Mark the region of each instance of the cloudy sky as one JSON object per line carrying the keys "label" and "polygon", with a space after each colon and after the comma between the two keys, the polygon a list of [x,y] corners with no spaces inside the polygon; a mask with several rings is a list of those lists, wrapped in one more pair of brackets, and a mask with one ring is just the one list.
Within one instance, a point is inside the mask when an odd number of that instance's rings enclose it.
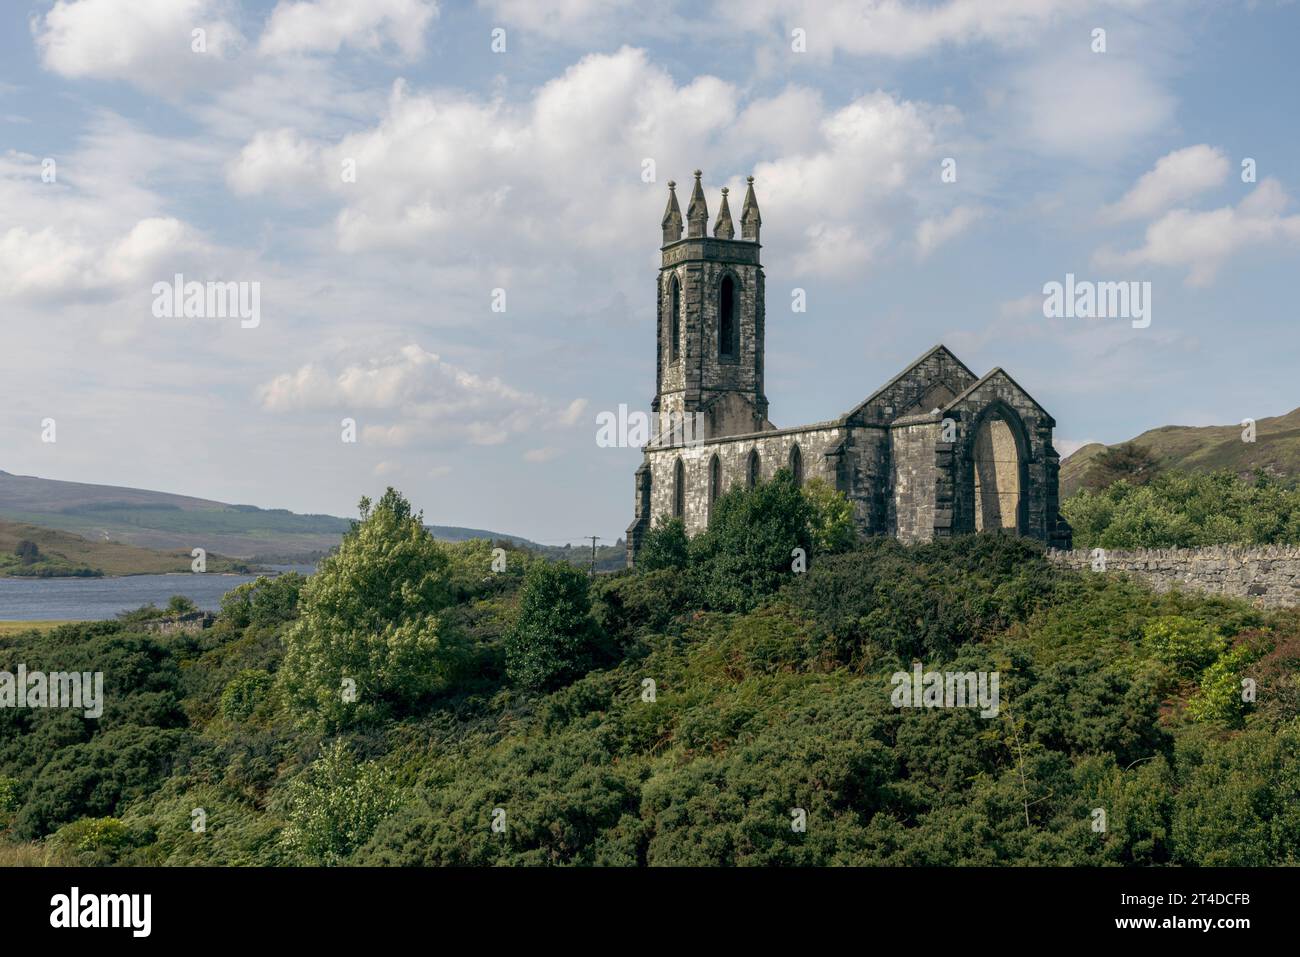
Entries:
{"label": "cloudy sky", "polygon": [[[943,0],[929,3],[748,0],[647,4],[612,0],[244,0],[66,0],[4,3],[0,17],[0,470],[53,478],[153,488],[269,507],[352,515],[358,498],[395,484],[435,523],[478,526],[552,542],[621,535],[631,518],[637,450],[597,447],[595,415],[622,405],[647,410],[654,388],[654,288],[666,182],[702,167],[712,217],[720,189],[756,176],[767,279],[767,392],[777,426],[824,420],[845,412],[932,344],[946,342],[977,374],[1002,365],[1055,415],[1063,454],[1089,440],[1116,442],[1157,425],[1229,423],[1300,407],[1294,282],[1300,260],[1299,6],[1271,0]],[[1140,330],[1124,319],[1044,319],[1043,285],[1066,277],[1152,283],[1152,323]],[[259,283],[260,320],[155,317],[153,285],[180,273],[189,281]],[[341,419],[355,418],[359,442],[341,442]],[[807,312],[791,312],[792,290],[806,290]],[[41,442],[44,418],[55,418],[57,442]]]}

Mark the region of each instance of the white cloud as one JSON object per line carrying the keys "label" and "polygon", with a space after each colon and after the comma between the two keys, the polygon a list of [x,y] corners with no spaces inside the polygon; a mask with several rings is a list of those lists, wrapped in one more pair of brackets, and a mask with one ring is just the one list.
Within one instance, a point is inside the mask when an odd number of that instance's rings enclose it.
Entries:
{"label": "white cloud", "polygon": [[1065,53],[1055,49],[1013,75],[1006,108],[1021,139],[1040,153],[1087,162],[1107,162],[1141,144],[1147,137],[1170,127],[1177,102],[1155,75],[1156,65],[1145,60],[1123,58],[1117,53],[1093,54],[1082,42]]}
{"label": "white cloud", "polygon": [[[59,0],[45,15],[33,18],[31,25],[43,66],[67,78],[118,79],[156,93],[167,94],[211,79],[226,67],[224,62],[237,53],[245,40],[235,24],[236,12],[228,0]],[[204,30],[205,52],[194,52],[193,30]]]}
{"label": "white cloud", "polygon": [[294,196],[309,197],[314,191],[303,188],[307,180],[321,177],[320,148],[288,129],[258,132],[227,166],[226,181],[233,192],[242,195],[251,195],[274,189],[287,199]]}
{"label": "white cloud", "polygon": [[497,445],[512,435],[532,433],[573,425],[575,402],[561,407],[542,397],[514,388],[496,378],[480,376],[448,362],[417,345],[408,345],[395,352],[365,362],[332,369],[310,362],[293,371],[276,376],[257,389],[261,407],[270,412],[308,412],[328,410],[358,415],[398,417],[397,421],[365,423],[361,441],[391,448],[451,437],[480,445]]}
{"label": "white cloud", "polygon": [[106,243],[90,243],[73,232],[63,232],[51,226],[33,232],[24,226],[14,226],[0,234],[0,295],[17,298],[74,297],[81,295],[120,292],[133,283],[143,283],[159,275],[159,266],[166,257],[199,244],[191,232],[178,219],[157,217],[139,220],[126,233]]}
{"label": "white cloud", "polygon": [[619,26],[625,33],[630,23],[655,18],[645,18],[635,0],[479,0],[479,5],[487,9],[500,25],[537,33],[552,39],[575,41],[589,38]]}
{"label": "white cloud", "polygon": [[1196,287],[1210,284],[1226,260],[1246,248],[1288,245],[1300,242],[1300,215],[1282,215],[1290,200],[1279,182],[1267,177],[1236,205],[1206,211],[1172,210],[1147,227],[1143,244],[1134,250],[1116,253],[1108,249],[1098,250],[1093,261],[1102,267],[1155,265],[1189,269],[1187,282]]}
{"label": "white cloud", "polygon": [[908,58],[927,54],[940,47],[986,43],[1002,47],[1038,43],[1045,29],[1055,21],[1093,9],[1141,6],[1140,0],[1084,3],[1079,0],[952,0],[931,4],[905,3],[900,0],[728,0],[718,13],[719,19],[756,30],[781,29],[787,41],[791,30],[797,27],[806,30],[808,54],[815,56],[830,56],[836,52],[877,57]]}
{"label": "white cloud", "polygon": [[[909,186],[919,162],[930,158],[948,127],[961,119],[955,110],[910,102],[877,90],[829,112],[816,94],[799,86],[743,106],[737,88],[707,74],[680,86],[642,51],[624,47],[615,53],[586,56],[519,105],[450,91],[411,91],[402,80],[394,84],[384,116],[375,126],[328,144],[282,128],[257,134],[226,169],[231,189],[293,204],[328,195],[341,205],[335,220],[336,243],[344,252],[403,251],[450,265],[486,244],[500,259],[541,271],[560,254],[567,265],[575,248],[626,267],[645,234],[655,235],[668,179],[678,178],[683,205],[690,189],[689,170],[715,160],[734,169],[751,160],[768,237],[787,244],[794,269],[816,273],[849,273],[870,261],[908,212]],[[739,216],[745,181],[739,175],[729,180],[733,218]],[[356,183],[342,183],[337,172],[345,158],[356,162]],[[641,163],[647,157],[656,163],[657,184],[641,182]],[[710,213],[716,213],[720,185],[705,179]]]}
{"label": "white cloud", "polygon": [[1059,456],[1063,460],[1081,448],[1087,445],[1093,444],[1096,440],[1077,440],[1061,438],[1054,438],[1052,443]]}
{"label": "white cloud", "polygon": [[541,448],[526,450],[523,456],[524,461],[531,463],[543,463],[549,461],[554,458],[560,453],[559,449],[552,447],[542,447]]}
{"label": "white cloud", "polygon": [[982,210],[968,206],[957,206],[944,216],[923,219],[918,226],[916,236],[919,258],[925,259],[939,246],[952,240],[964,232],[982,216]]}
{"label": "white cloud", "polygon": [[345,45],[368,52],[379,52],[390,45],[407,57],[412,59],[424,51],[424,33],[438,13],[438,5],[430,0],[369,0],[359,3],[354,0],[279,0],[259,41],[259,52],[269,56],[297,53],[335,53]]}
{"label": "white cloud", "polygon": [[1200,144],[1174,151],[1159,159],[1151,170],[1144,174],[1120,200],[1102,211],[1102,220],[1112,222],[1150,217],[1223,183],[1229,174],[1230,163],[1222,151],[1204,144]]}

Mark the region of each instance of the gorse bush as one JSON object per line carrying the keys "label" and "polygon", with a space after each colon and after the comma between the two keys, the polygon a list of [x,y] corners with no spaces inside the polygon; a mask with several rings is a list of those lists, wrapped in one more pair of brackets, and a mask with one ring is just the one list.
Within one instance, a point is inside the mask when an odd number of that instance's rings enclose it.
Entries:
{"label": "gorse bush", "polygon": [[1162,472],[1139,487],[1126,480],[1117,481],[1098,491],[1084,489],[1063,502],[1061,512],[1073,527],[1075,548],[1136,548],[1193,547],[1224,544],[1300,544],[1300,489],[1283,487],[1262,473],[1250,482],[1224,471],[1209,473]]}
{"label": "gorse bush", "polygon": [[752,488],[735,487],[715,500],[707,529],[690,541],[691,556],[703,601],[711,608],[723,611],[746,611],[792,577],[796,548],[808,555],[812,549],[811,521],[813,509],[787,469],[780,469],[770,482],[761,482]]}
{"label": "gorse bush", "polygon": [[506,665],[510,679],[522,688],[539,689],[576,676],[583,670],[594,650],[595,629],[590,614],[589,580],[586,573],[564,562],[534,564],[528,571],[523,584],[518,617],[505,636]]}
{"label": "gorse bush", "polygon": [[306,864],[336,865],[368,839],[379,822],[399,805],[398,789],[394,783],[392,772],[371,762],[358,763],[345,743],[336,740],[289,786],[287,801],[288,824],[283,833],[284,844]]}
{"label": "gorse bush", "polygon": [[636,559],[638,568],[642,571],[649,572],[664,569],[685,569],[689,562],[689,544],[684,522],[681,518],[671,518],[662,515],[645,535]]}
{"label": "gorse bush", "polygon": [[[215,626],[198,633],[144,633],[146,614],[0,638],[0,667],[103,669],[106,705],[98,722],[64,709],[0,709],[0,861],[152,865],[873,865],[1248,866],[1300,864],[1300,615],[1194,593],[1155,593],[1129,578],[1070,571],[1047,562],[1040,544],[1005,535],[966,535],[914,547],[878,537],[835,550],[817,537],[842,505],[781,477],[718,499],[710,529],[692,539],[663,524],[664,565],[598,576],[509,549],[504,567],[490,542],[438,544],[395,491],[372,506],[312,580],[263,579],[228,595]],[[926,670],[1000,673],[997,715],[966,708],[894,708],[891,676],[917,662]],[[791,551],[810,545],[807,571],[793,571]],[[1096,807],[1108,811],[1104,838],[1090,828]],[[343,677],[355,679],[356,699],[339,694]],[[207,830],[191,830],[194,809],[204,809]],[[792,809],[803,811],[806,830],[792,828]]]}

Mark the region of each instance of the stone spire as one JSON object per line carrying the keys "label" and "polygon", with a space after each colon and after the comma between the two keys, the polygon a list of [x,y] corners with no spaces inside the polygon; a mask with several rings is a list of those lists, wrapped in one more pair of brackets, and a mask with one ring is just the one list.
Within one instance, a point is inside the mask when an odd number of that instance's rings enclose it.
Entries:
{"label": "stone spire", "polygon": [[663,244],[666,245],[681,239],[683,228],[683,219],[675,192],[675,182],[670,180],[668,186],[670,194],[667,205],[661,224],[663,232]]}
{"label": "stone spire", "polygon": [[761,218],[753,187],[754,176],[747,176],[747,190],[744,198],[741,218],[742,232],[742,239],[758,242],[761,223]]}
{"label": "stone spire", "polygon": [[702,171],[697,169],[694,173],[695,180],[691,198],[687,211],[687,238],[703,237],[707,236],[707,225],[708,215],[706,203],[701,184]]}
{"label": "stone spire", "polygon": [[722,195],[721,204],[713,230],[715,238],[733,239],[735,234],[727,199],[728,187],[723,187],[721,191]]}

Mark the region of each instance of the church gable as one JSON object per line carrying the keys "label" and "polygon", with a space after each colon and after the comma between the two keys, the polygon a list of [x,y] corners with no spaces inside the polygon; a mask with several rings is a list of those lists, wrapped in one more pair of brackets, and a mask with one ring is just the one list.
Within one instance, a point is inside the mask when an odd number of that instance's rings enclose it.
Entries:
{"label": "church gable", "polygon": [[1021,412],[1022,417],[1032,419],[1035,423],[1051,428],[1055,426],[1055,421],[1029,393],[1001,368],[997,367],[972,384],[940,409],[943,415],[963,412],[977,411],[990,402],[1001,401]]}
{"label": "church gable", "polygon": [[904,415],[923,414],[943,405],[977,381],[977,377],[943,345],[937,345],[912,363],[848,414],[845,419],[848,424],[886,426]]}

